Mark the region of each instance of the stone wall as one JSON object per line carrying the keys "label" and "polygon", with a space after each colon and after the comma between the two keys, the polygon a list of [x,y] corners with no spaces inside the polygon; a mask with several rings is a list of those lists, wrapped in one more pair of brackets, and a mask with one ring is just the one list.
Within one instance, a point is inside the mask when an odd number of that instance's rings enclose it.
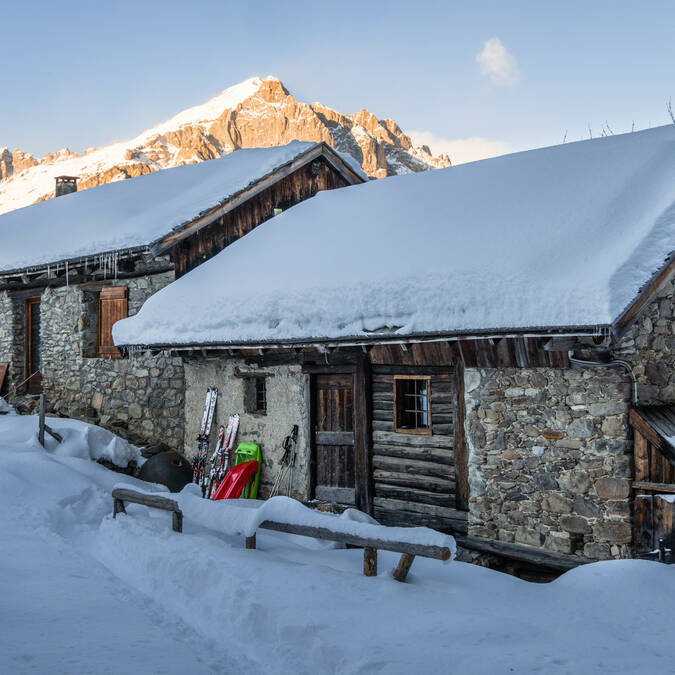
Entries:
{"label": "stone wall", "polygon": [[23,313],[22,309],[23,304],[18,301],[12,300],[8,293],[3,291],[0,295],[0,362],[8,362],[10,366],[6,378],[6,382],[0,394],[9,392],[11,388],[19,384],[24,378],[24,364],[25,358]]}
{"label": "stone wall", "polygon": [[638,382],[638,395],[641,404],[675,403],[675,325],[673,321],[675,310],[675,281],[670,281],[659,293],[657,298],[631,327],[623,337],[618,346],[613,352],[614,357],[624,359],[631,363]]}
{"label": "stone wall", "polygon": [[[91,300],[94,294],[72,287],[46,288],[42,296],[41,314],[43,376],[43,387],[50,410],[73,417],[89,419],[120,434],[139,444],[162,443],[171,448],[182,448],[183,437],[184,373],[181,359],[164,355],[140,355],[129,358],[105,359],[95,357],[96,329],[96,302]],[[130,315],[136,313],[147,298],[173,279],[172,272],[114,282],[109,285],[127,286],[129,297],[128,307]]]}
{"label": "stone wall", "polygon": [[627,422],[631,389],[624,373],[608,369],[466,369],[465,376],[466,430],[469,455],[470,502],[469,535],[534,546],[556,553],[574,554],[596,559],[629,556],[631,536],[629,493],[631,472],[631,446]]}
{"label": "stone wall", "polygon": [[[259,497],[266,499],[278,472],[283,452],[281,444],[296,423],[299,427],[292,496],[305,501],[309,495],[309,402],[309,377],[302,373],[300,366],[288,366],[257,368],[246,366],[242,360],[224,359],[188,359],[185,363],[185,411],[186,429],[185,454],[192,457],[196,450],[196,441],[203,413],[206,390],[210,386],[218,386],[219,396],[211,436],[211,452],[214,448],[218,425],[226,425],[229,414],[240,413],[240,424],[237,442],[251,441],[261,446],[262,460],[261,480]],[[245,381],[247,376],[262,376],[266,377],[267,401],[267,413],[263,415],[245,412]]]}

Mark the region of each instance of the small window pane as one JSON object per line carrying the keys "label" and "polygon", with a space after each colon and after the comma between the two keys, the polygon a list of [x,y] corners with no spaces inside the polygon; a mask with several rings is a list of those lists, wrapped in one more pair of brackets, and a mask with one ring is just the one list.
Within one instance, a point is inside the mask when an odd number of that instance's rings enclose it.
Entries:
{"label": "small window pane", "polygon": [[406,432],[430,432],[431,428],[430,401],[430,383],[429,378],[412,378],[395,376],[394,384],[395,388],[395,430]]}

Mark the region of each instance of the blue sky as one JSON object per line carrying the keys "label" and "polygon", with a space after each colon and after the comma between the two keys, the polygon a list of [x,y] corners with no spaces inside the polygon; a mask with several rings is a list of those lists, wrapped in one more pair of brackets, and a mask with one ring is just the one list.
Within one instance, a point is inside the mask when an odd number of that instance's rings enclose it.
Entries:
{"label": "blue sky", "polygon": [[675,94],[675,2],[350,2],[225,2],[201,1],[33,2],[0,4],[3,66],[0,72],[0,146],[18,147],[38,155],[66,146],[77,151],[130,137],[185,108],[204,101],[230,85],[254,75],[276,74],[300,100],[321,102],[345,113],[366,107],[379,117],[390,117],[431,144],[433,150],[450,149],[461,154],[490,150],[516,150],[561,142],[566,130],[568,141],[588,136],[588,124],[596,136],[605,122],[617,133],[667,123],[666,100]]}

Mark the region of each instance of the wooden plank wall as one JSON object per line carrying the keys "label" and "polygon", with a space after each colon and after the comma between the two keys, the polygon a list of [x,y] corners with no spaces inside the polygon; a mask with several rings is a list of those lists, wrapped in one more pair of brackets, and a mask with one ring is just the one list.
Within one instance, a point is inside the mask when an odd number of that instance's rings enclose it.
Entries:
{"label": "wooden plank wall", "polygon": [[394,433],[394,374],[429,374],[430,369],[399,366],[395,367],[374,365],[372,369],[373,447],[374,517],[384,524],[399,525],[424,525],[444,530],[452,529],[458,516],[455,506],[456,499],[453,444],[456,392],[453,368],[431,368],[431,399],[432,435]]}
{"label": "wooden plank wall", "polygon": [[[204,227],[192,236],[179,243],[171,249],[170,256],[175,265],[177,278],[185,274],[255,228],[263,222],[273,217],[275,208],[286,209],[314,195],[319,191],[348,186],[347,181],[322,158],[319,158],[320,171],[313,172],[311,163],[302,167],[290,175],[282,179],[209,225]],[[253,272],[255,268],[255,261],[251,261]]]}
{"label": "wooden plank wall", "polygon": [[634,429],[634,457],[635,481],[641,482],[662,483],[675,484],[675,465],[668,460],[657,447],[644,436],[639,429]]}

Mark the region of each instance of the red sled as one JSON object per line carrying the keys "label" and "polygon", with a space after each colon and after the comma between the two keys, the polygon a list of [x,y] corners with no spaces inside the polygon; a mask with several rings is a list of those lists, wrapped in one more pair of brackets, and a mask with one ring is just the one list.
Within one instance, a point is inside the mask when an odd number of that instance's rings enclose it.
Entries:
{"label": "red sled", "polygon": [[238,499],[246,485],[251,478],[258,471],[258,461],[254,460],[236,465],[229,470],[213,497],[213,500],[228,499]]}

